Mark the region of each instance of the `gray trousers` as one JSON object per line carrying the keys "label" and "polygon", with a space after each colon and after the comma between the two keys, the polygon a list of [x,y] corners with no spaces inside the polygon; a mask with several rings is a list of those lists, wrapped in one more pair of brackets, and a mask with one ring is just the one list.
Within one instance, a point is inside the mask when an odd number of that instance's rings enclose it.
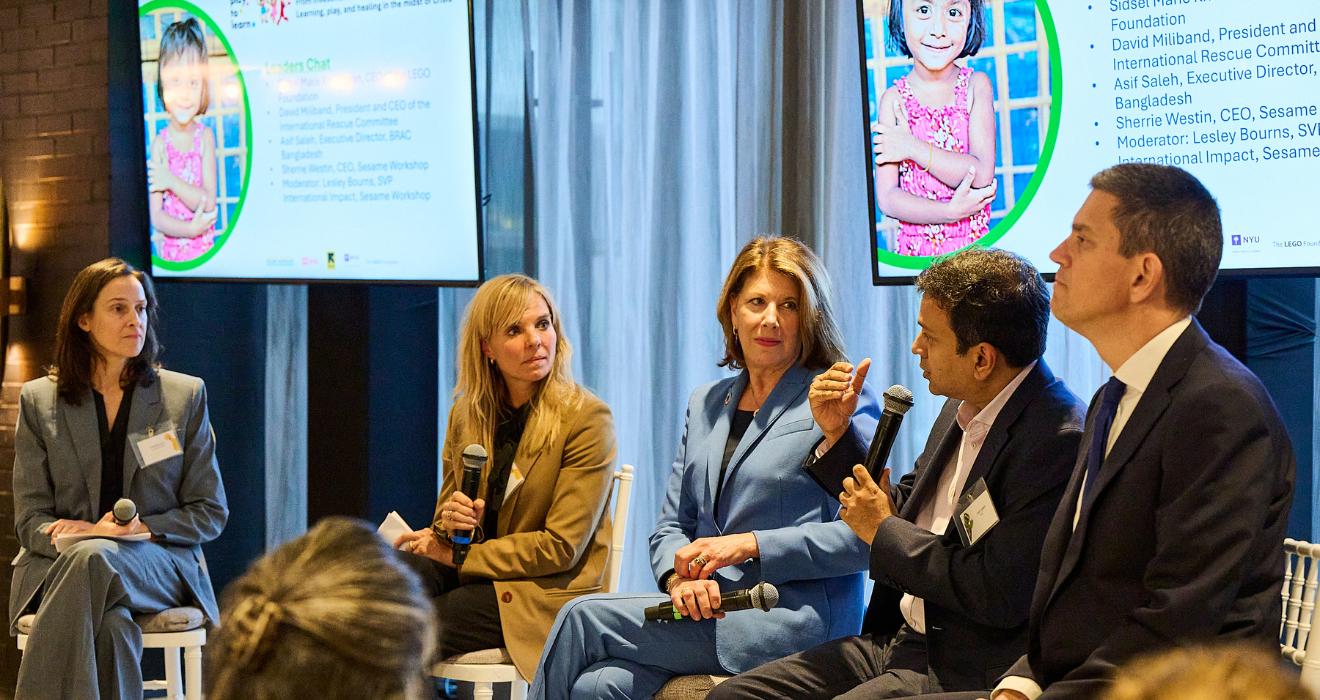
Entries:
{"label": "gray trousers", "polygon": [[75,544],[53,562],[44,580],[40,602],[19,670],[15,700],[140,700],[143,695],[141,671],[142,634],[131,615],[156,612],[186,604],[188,589],[169,552],[154,543],[90,539]]}
{"label": "gray trousers", "polygon": [[839,638],[739,674],[717,685],[707,696],[707,700],[762,700],[768,698],[790,698],[797,700],[875,700],[886,698],[903,698],[941,691],[939,683],[928,667],[925,637],[904,627],[892,638],[877,638],[867,635]]}

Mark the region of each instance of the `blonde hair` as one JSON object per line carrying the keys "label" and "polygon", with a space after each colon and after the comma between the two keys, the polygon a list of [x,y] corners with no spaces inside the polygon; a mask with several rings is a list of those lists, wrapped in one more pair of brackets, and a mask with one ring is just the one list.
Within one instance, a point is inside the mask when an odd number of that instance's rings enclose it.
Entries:
{"label": "blonde hair", "polygon": [[819,258],[800,242],[790,238],[759,237],[749,242],[738,254],[725,280],[716,311],[725,339],[725,355],[718,365],[741,369],[745,365],[743,351],[733,331],[731,304],[751,278],[762,271],[769,270],[788,275],[796,281],[801,297],[801,309],[799,316],[800,362],[809,369],[823,369],[847,358],[844,343],[833,314],[831,285],[828,275]]}
{"label": "blonde hair", "polygon": [[434,611],[416,575],[401,564],[382,539],[363,523],[347,518],[324,518],[307,534],[287,543],[258,561],[225,591],[221,625],[208,646],[207,697],[211,700],[280,700],[293,697],[312,697],[323,700],[423,700],[430,697],[428,670],[436,638]]}
{"label": "blonde hair", "polygon": [[1287,674],[1279,666],[1279,657],[1253,647],[1237,646],[1224,646],[1215,648],[1181,648],[1137,659],[1121,668],[1102,700],[1313,700],[1311,695],[1300,685],[1295,677]]}
{"label": "blonde hair", "polygon": [[495,334],[520,319],[536,294],[543,299],[548,309],[556,336],[555,355],[549,374],[536,385],[529,402],[530,411],[522,442],[534,451],[546,447],[557,438],[563,412],[580,406],[584,391],[573,381],[571,369],[571,347],[562,330],[559,311],[547,289],[534,279],[522,274],[507,274],[489,280],[480,287],[466,310],[461,333],[453,410],[467,434],[449,444],[462,447],[477,441],[491,451],[502,404],[506,403],[507,389],[501,370],[483,354],[482,343],[491,341]]}

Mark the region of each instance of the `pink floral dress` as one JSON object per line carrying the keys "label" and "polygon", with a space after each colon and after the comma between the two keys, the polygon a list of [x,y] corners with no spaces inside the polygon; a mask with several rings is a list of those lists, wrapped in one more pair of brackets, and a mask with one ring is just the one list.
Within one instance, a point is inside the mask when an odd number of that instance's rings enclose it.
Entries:
{"label": "pink floral dress", "polygon": [[[920,103],[910,89],[906,76],[896,81],[895,87],[903,100],[909,116],[909,126],[914,137],[928,142],[938,149],[965,154],[969,152],[969,81],[973,71],[970,67],[962,67],[957,78],[954,104],[931,109]],[[934,256],[958,250],[978,240],[988,232],[990,207],[988,203],[984,209],[963,220],[947,224],[917,224],[900,221],[895,253],[910,256]],[[950,201],[955,191],[909,159],[899,163],[899,184],[902,190],[919,197],[937,201]]]}
{"label": "pink floral dress", "polygon": [[[189,153],[176,150],[165,128],[158,136],[164,140],[169,168],[172,174],[187,183],[198,187],[202,187],[202,138],[205,127],[198,125],[194,130],[193,148]],[[167,261],[182,262],[196,259],[211,249],[214,243],[215,231],[213,229],[195,238],[184,238],[165,235],[159,245],[158,256]],[[163,194],[162,210],[166,214],[184,222],[191,222],[195,213],[172,192],[167,190]]]}

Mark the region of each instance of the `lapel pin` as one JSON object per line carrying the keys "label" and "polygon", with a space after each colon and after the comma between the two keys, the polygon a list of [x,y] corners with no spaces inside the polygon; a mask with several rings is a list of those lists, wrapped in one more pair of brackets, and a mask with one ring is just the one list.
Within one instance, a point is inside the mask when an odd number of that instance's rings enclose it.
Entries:
{"label": "lapel pin", "polygon": [[724,405],[728,405],[730,403],[731,399],[731,392],[729,392],[726,396],[724,403]]}

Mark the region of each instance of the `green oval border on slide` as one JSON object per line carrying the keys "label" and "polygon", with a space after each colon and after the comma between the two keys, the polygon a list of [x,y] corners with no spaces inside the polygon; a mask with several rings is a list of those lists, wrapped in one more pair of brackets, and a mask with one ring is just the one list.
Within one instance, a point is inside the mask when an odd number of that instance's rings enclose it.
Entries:
{"label": "green oval border on slide", "polygon": [[153,245],[152,266],[162,270],[176,272],[194,269],[211,259],[227,241],[240,217],[246,197],[250,180],[253,144],[250,102],[241,67],[227,39],[209,15],[193,4],[184,0],[153,0],[139,8],[139,18],[152,11],[167,8],[175,8],[184,10],[206,23],[213,33],[225,47],[229,59],[233,64],[242,96],[245,120],[246,146],[243,179],[238,199],[224,231],[217,235],[211,248],[200,256],[191,260],[179,262],[165,260],[157,256]]}
{"label": "green oval border on slide", "polygon": [[[1045,141],[1037,166],[1025,190],[1015,203],[1010,212],[983,237],[966,247],[987,247],[1003,237],[1013,226],[1029,206],[1040,186],[1053,155],[1059,127],[1063,93],[1059,46],[1057,32],[1046,0],[1034,0],[1041,19],[1047,40],[1051,65],[1051,89],[1050,118]],[[877,262],[894,267],[916,270],[926,269],[938,256],[904,256],[876,247]]]}

